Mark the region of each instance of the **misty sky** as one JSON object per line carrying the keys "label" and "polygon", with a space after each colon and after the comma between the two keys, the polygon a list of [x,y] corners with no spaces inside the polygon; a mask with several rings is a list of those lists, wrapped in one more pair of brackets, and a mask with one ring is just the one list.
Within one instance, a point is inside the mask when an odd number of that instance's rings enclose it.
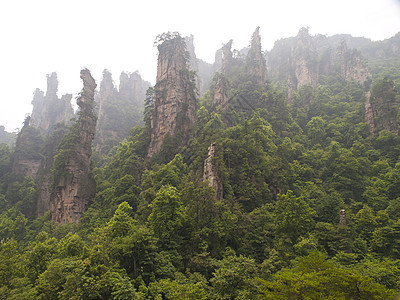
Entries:
{"label": "misty sky", "polygon": [[80,92],[82,85],[79,75],[81,67],[88,67],[99,84],[103,69],[110,69],[117,84],[121,70],[131,72],[138,70],[144,79],[155,83],[157,51],[153,46],[153,41],[158,34],[168,31],[178,31],[183,35],[193,34],[197,57],[213,63],[215,51],[230,39],[234,40],[233,48],[240,49],[249,45],[250,38],[255,28],[259,25],[264,50],[270,50],[277,39],[295,36],[301,27],[309,27],[311,34],[324,34],[329,35],[344,33],[380,40],[388,38],[400,31],[400,0],[345,0],[327,1],[319,0],[239,1],[215,1],[203,0],[198,2],[173,0],[163,1],[144,0],[140,1],[118,0],[1,0],[0,5],[0,29],[1,49],[0,54],[1,78],[1,94],[0,125],[5,125],[8,132],[21,127],[26,114],[32,112],[31,99],[36,87],[46,91],[46,75],[54,71],[58,73],[59,84],[59,94]]}

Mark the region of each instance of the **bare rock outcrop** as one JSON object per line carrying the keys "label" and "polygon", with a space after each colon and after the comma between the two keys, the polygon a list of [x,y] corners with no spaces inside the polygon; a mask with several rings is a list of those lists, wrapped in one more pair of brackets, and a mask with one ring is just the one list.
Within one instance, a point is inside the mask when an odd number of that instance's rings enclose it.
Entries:
{"label": "bare rock outcrop", "polygon": [[57,152],[59,146],[64,137],[68,132],[69,128],[64,126],[60,126],[53,131],[50,138],[46,139],[41,150],[42,158],[42,162],[40,168],[39,175],[37,179],[38,187],[38,196],[36,210],[37,208],[37,215],[40,216],[44,215],[46,212],[50,210],[50,196],[52,192],[52,187],[54,179],[54,175],[52,171],[51,171],[54,163],[54,159]]}
{"label": "bare rock outcrop", "polygon": [[122,72],[120,76],[119,92],[119,96],[122,101],[130,104],[136,107],[139,111],[143,111],[143,102],[145,98],[146,91],[150,86],[150,82],[144,81],[138,72],[128,73]]}
{"label": "bare rock outcrop", "polygon": [[183,145],[188,141],[190,134],[190,130],[196,125],[196,114],[197,108],[195,86],[194,79],[189,71],[189,60],[185,45],[184,39],[179,35],[175,35],[171,37],[163,39],[162,43],[158,46],[158,63],[156,83],[154,90],[154,106],[151,118],[151,141],[147,155],[151,156],[159,151],[166,135],[177,136],[179,132],[179,144]]}
{"label": "bare rock outcrop", "polygon": [[371,93],[370,91],[366,93],[365,111],[365,115],[364,118],[366,123],[368,124],[369,131],[372,135],[375,131],[375,122],[374,117],[375,113],[373,107],[371,103]]}
{"label": "bare rock outcrop", "polygon": [[251,38],[251,46],[247,55],[247,70],[251,78],[253,78],[259,84],[264,84],[266,80],[266,61],[264,56],[262,53],[261,41],[261,37],[259,33],[259,27],[257,27]]}
{"label": "bare rock outcrop", "polygon": [[372,80],[372,76],[368,69],[368,68],[361,55],[361,53],[353,49],[348,49],[346,42],[343,38],[341,44],[338,50],[338,59],[340,67],[341,75],[347,80],[353,80],[359,83],[360,85],[368,87]]}
{"label": "bare rock outcrop", "polygon": [[15,154],[14,152],[13,160],[12,173],[18,175],[27,176],[36,179],[38,175],[38,172],[42,162],[42,157],[40,154],[41,147],[43,142],[43,139],[38,129],[30,126],[31,118],[28,116],[25,120],[23,128],[21,130],[18,134],[16,141]]}
{"label": "bare rock outcrop", "polygon": [[365,120],[369,127],[371,133],[378,133],[383,130],[386,130],[394,134],[398,135],[398,119],[397,114],[399,105],[399,101],[396,95],[397,92],[393,81],[387,78],[385,78],[374,83],[369,94],[367,94],[367,98],[365,106]]}
{"label": "bare rock outcrop", "polygon": [[200,77],[198,76],[199,72],[199,68],[198,63],[195,52],[194,41],[194,37],[195,36],[191,35],[184,38],[187,50],[188,53],[190,58],[189,61],[189,69],[194,72],[195,72],[195,81],[197,90],[200,91],[201,82],[200,81]]}
{"label": "bare rock outcrop", "polygon": [[227,106],[229,99],[229,83],[227,79],[224,75],[220,73],[216,73],[215,76],[216,83],[215,84],[213,102],[214,102],[214,106],[220,106],[223,111]]}
{"label": "bare rock outcrop", "polygon": [[222,199],[223,195],[223,190],[222,183],[219,177],[218,178],[218,173],[217,166],[215,162],[215,157],[216,145],[217,144],[213,143],[208,148],[208,152],[207,157],[204,162],[204,168],[203,179],[208,182],[210,186],[214,189],[215,193],[215,198],[218,200]]}
{"label": "bare rock outcrop", "polygon": [[215,73],[214,69],[214,65],[204,61],[200,59],[197,59],[198,69],[198,76],[200,84],[199,89],[199,94],[202,95],[209,90],[211,83],[213,77]]}
{"label": "bare rock outcrop", "polygon": [[95,99],[98,107],[98,118],[96,132],[96,138],[94,147],[96,151],[99,155],[102,155],[104,145],[107,139],[111,136],[117,135],[107,125],[109,122],[110,115],[107,111],[107,106],[116,101],[118,97],[118,92],[113,82],[112,75],[108,70],[104,70],[102,80],[101,80],[99,92],[95,95]]}
{"label": "bare rock outcrop", "polygon": [[318,82],[318,67],[317,54],[315,46],[312,40],[312,38],[309,34],[308,29],[302,28],[299,32],[296,38],[296,44],[293,50],[294,66],[295,77],[297,82],[297,89],[304,85],[309,85],[316,89]]}
{"label": "bare rock outcrop", "polygon": [[346,228],[347,224],[346,213],[345,209],[342,209],[341,211],[340,209],[339,225],[339,227]]}
{"label": "bare rock outcrop", "polygon": [[99,157],[100,157],[114,146],[118,145],[121,141],[129,135],[129,129],[138,124],[142,121],[142,114],[144,105],[145,93],[150,84],[149,82],[143,80],[138,72],[130,73],[122,72],[120,78],[119,91],[115,86],[112,75],[108,70],[104,70],[99,91],[95,97],[98,109],[98,117],[94,147]]}
{"label": "bare rock outcrop", "polygon": [[224,44],[222,48],[221,47],[222,52],[222,56],[221,73],[223,74],[227,74],[229,70],[229,66],[233,58],[233,54],[231,49],[232,47],[233,40],[231,39],[228,43]]}
{"label": "bare rock outcrop", "polygon": [[233,58],[233,53],[231,47],[232,49],[233,40],[231,39],[219,49],[216,51],[215,56],[214,68],[215,72],[218,72],[227,75],[227,74],[229,70],[229,66]]}
{"label": "bare rock outcrop", "polygon": [[32,102],[33,106],[31,117],[31,126],[35,127],[40,129],[42,133],[48,133],[56,123],[60,123],[67,125],[74,116],[74,112],[71,104],[72,94],[65,94],[59,99],[57,95],[58,89],[58,83],[57,74],[54,72],[47,76],[47,89],[46,94],[37,88],[34,93],[34,97]]}
{"label": "bare rock outcrop", "polygon": [[286,83],[288,98],[288,102],[291,103],[293,91],[299,91],[302,86],[310,86],[314,89],[318,86],[321,76],[333,76],[340,74],[346,80],[351,81],[355,81],[368,90],[372,80],[371,74],[360,52],[353,49],[348,49],[345,40],[340,44],[332,42],[332,38],[323,35],[311,36],[306,28],[302,28],[296,37],[287,38],[276,41],[273,49],[265,54],[268,78]]}
{"label": "bare rock outcrop", "polygon": [[287,96],[288,104],[292,104],[293,92],[296,90],[294,84],[293,80],[291,76],[288,76],[288,78],[286,82]]}
{"label": "bare rock outcrop", "polygon": [[50,199],[50,209],[53,222],[62,224],[69,223],[77,223],[87,208],[95,193],[95,182],[91,173],[91,166],[90,162],[92,151],[92,142],[94,138],[97,118],[94,112],[94,95],[96,84],[88,69],[81,70],[80,76],[83,81],[83,89],[77,101],[80,111],[79,119],[74,123],[69,132],[64,138],[59,147],[54,162],[54,180],[53,189]]}

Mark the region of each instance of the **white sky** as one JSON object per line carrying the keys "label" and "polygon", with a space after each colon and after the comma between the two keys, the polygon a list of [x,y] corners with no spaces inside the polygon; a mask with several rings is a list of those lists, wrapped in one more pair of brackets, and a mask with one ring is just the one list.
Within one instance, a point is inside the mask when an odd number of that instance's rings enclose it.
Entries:
{"label": "white sky", "polygon": [[0,108],[0,125],[4,125],[8,131],[13,131],[22,125],[25,115],[32,112],[31,100],[35,88],[46,89],[46,75],[54,71],[58,73],[59,87],[59,95],[79,92],[82,86],[79,74],[81,67],[89,68],[99,85],[103,69],[110,69],[117,84],[121,71],[139,71],[143,78],[155,84],[157,52],[153,45],[153,41],[158,34],[168,31],[179,31],[183,36],[193,34],[197,57],[213,63],[215,51],[230,39],[234,40],[233,48],[240,49],[248,45],[253,30],[259,25],[264,50],[270,50],[277,39],[295,36],[301,27],[309,27],[311,34],[324,34],[329,35],[344,33],[380,40],[388,38],[400,31],[400,0],[293,0],[235,1],[199,0],[196,5],[194,1],[171,0],[157,1],[151,0],[131,1],[125,0],[0,0],[0,81],[1,85]]}

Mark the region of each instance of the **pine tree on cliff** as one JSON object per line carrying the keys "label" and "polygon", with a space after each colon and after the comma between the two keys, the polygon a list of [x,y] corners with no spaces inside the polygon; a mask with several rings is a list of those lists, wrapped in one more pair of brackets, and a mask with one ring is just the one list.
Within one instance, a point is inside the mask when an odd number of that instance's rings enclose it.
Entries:
{"label": "pine tree on cliff", "polygon": [[154,105],[151,117],[151,142],[149,148],[148,155],[151,156],[160,151],[166,137],[171,137],[175,146],[181,146],[186,144],[196,123],[197,99],[197,94],[194,74],[189,68],[189,55],[187,51],[184,39],[177,33],[167,33],[159,36],[157,40],[158,44],[158,63],[156,84],[154,88]]}

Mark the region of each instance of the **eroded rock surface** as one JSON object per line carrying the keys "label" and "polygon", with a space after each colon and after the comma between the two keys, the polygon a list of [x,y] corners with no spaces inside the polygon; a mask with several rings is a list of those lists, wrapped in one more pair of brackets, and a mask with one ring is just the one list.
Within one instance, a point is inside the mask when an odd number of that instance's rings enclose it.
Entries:
{"label": "eroded rock surface", "polygon": [[254,78],[255,81],[259,84],[264,84],[266,80],[266,62],[263,54],[262,53],[261,41],[261,37],[259,33],[259,27],[257,27],[251,38],[251,46],[247,55],[247,63],[248,71],[250,78]]}
{"label": "eroded rock surface", "polygon": [[43,139],[38,129],[30,126],[31,118],[27,117],[25,120],[24,125],[20,132],[18,134],[16,141],[16,146],[13,161],[12,173],[18,175],[27,176],[36,179],[38,176],[38,172],[42,162],[42,157],[40,153]]}
{"label": "eroded rock surface", "polygon": [[53,222],[64,224],[67,223],[77,223],[87,208],[95,193],[95,182],[91,173],[91,167],[90,160],[92,152],[92,142],[94,137],[96,125],[96,116],[94,112],[94,95],[96,84],[88,69],[83,69],[79,75],[83,81],[83,89],[77,101],[77,103],[80,108],[80,114],[79,118],[62,141],[54,162],[54,185],[50,200],[50,208]]}
{"label": "eroded rock surface", "polygon": [[216,106],[220,106],[222,110],[223,111],[227,106],[229,99],[229,83],[225,76],[220,73],[218,73],[214,76],[216,76],[216,82],[214,90],[214,95],[213,99],[215,107]]}
{"label": "eroded rock surface", "polygon": [[196,114],[197,108],[194,78],[191,77],[188,64],[189,62],[183,38],[178,36],[165,40],[158,47],[158,61],[157,76],[154,97],[154,107],[151,118],[151,141],[148,153],[151,156],[159,151],[166,135],[175,136],[179,133],[179,144],[184,145],[188,140],[190,135],[190,131],[196,123]]}
{"label": "eroded rock surface", "polygon": [[347,80],[353,80],[357,82],[363,86],[370,84],[372,80],[372,76],[368,69],[366,64],[363,59],[360,52],[353,49],[352,50],[348,49],[346,42],[342,39],[338,52],[338,59],[340,64],[340,68],[342,76]]}
{"label": "eroded rock surface", "polygon": [[40,129],[42,133],[48,133],[55,124],[60,123],[65,125],[70,124],[70,120],[74,117],[74,112],[71,104],[72,94],[65,94],[59,99],[57,95],[58,89],[58,83],[57,74],[54,72],[47,76],[47,90],[45,95],[43,91],[36,89],[34,93],[34,97],[32,102],[33,106],[31,117],[31,126],[35,127]]}
{"label": "eroded rock surface", "polygon": [[203,179],[207,181],[208,181],[209,185],[214,189],[215,193],[215,198],[218,200],[222,199],[223,195],[223,190],[221,181],[218,175],[217,164],[216,166],[215,158],[216,144],[214,143],[209,146],[208,148],[208,152],[207,157],[204,162],[204,168]]}
{"label": "eroded rock surface", "polygon": [[113,80],[112,75],[108,70],[104,70],[102,79],[99,91],[95,97],[98,109],[98,119],[94,147],[98,156],[100,157],[129,136],[129,129],[141,123],[145,96],[145,92],[150,85],[150,83],[143,80],[138,72],[131,73],[121,72],[118,91]]}
{"label": "eroded rock surface", "polygon": [[383,130],[386,130],[394,134],[398,135],[398,113],[399,102],[396,96],[397,92],[393,81],[387,78],[380,80],[373,85],[371,90],[370,97],[367,94],[367,99],[365,107],[365,120],[369,127],[371,133],[378,133]]}

